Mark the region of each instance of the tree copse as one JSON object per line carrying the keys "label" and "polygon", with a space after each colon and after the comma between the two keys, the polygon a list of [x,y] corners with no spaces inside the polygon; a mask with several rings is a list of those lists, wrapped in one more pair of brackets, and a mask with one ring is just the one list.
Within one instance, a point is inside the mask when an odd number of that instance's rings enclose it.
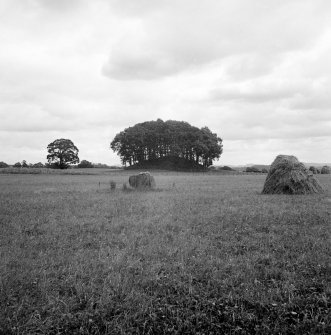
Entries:
{"label": "tree copse", "polygon": [[222,153],[222,139],[217,136],[217,134],[211,132],[207,126],[200,129],[192,126],[188,122],[170,120],[165,122],[159,119],[156,121],[151,121],[140,123],[128,128],[116,135],[114,139],[111,143],[111,147],[121,158],[122,163],[131,165],[143,162],[156,160],[161,158],[170,157],[179,157],[206,167],[211,166],[214,159],[218,159]]}
{"label": "tree copse", "polygon": [[94,166],[92,163],[86,160],[82,160],[78,165],[77,167],[80,168],[93,168]]}

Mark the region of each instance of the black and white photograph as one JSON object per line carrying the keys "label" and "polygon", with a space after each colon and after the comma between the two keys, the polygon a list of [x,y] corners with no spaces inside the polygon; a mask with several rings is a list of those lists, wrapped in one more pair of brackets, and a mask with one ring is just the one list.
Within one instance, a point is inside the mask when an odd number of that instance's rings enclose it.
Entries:
{"label": "black and white photograph", "polygon": [[331,334],[331,0],[0,0],[0,335],[121,334],[153,335],[172,334]]}

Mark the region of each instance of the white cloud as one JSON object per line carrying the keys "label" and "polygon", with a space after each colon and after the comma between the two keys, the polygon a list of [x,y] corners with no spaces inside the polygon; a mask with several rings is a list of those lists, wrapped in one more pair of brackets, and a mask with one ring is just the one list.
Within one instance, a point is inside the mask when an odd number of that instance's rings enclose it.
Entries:
{"label": "white cloud", "polygon": [[[127,29],[119,44],[112,49],[109,60],[105,67],[105,74],[117,79],[148,79],[160,77],[182,71],[230,56],[249,55],[250,59],[243,60],[241,66],[248,70],[252,67],[259,71],[254,63],[258,61],[261,54],[271,62],[280,54],[292,50],[300,50],[311,46],[316,38],[323,30],[329,18],[326,14],[327,10],[330,6],[324,1],[279,1],[275,2],[255,1],[230,1],[210,0],[206,2],[187,0],[181,1],[170,1],[166,4],[162,0],[160,7],[155,7],[155,1],[144,1],[142,7],[138,8],[127,1],[115,2],[115,8],[121,8],[122,13],[130,12],[134,19],[128,21]],[[233,65],[233,72],[238,72],[238,63]],[[320,14],[314,18],[314,12]]]}
{"label": "white cloud", "polygon": [[45,161],[47,144],[57,138],[71,138],[80,150],[81,159],[119,164],[119,159],[109,149],[109,144],[116,133],[139,122],[160,118],[165,119],[185,120],[198,127],[207,126],[224,139],[224,152],[221,163],[270,162],[277,152],[290,152],[305,160],[324,161],[326,157],[331,157],[331,117],[330,110],[331,68],[329,58],[331,47],[331,2],[323,0],[262,1],[226,0],[143,0],[139,1],[123,0],[62,0],[58,1],[46,0],[3,0],[0,4],[0,43],[4,52],[0,53],[0,133],[1,159],[13,163],[18,160]]}

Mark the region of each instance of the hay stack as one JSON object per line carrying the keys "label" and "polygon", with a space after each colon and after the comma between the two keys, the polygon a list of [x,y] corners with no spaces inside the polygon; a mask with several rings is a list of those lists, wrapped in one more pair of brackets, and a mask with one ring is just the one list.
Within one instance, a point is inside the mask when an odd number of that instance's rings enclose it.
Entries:
{"label": "hay stack", "polygon": [[331,170],[329,166],[323,166],[321,170],[321,174],[330,174],[331,172]]}
{"label": "hay stack", "polygon": [[154,177],[148,172],[142,172],[137,175],[130,176],[129,179],[129,185],[134,188],[139,189],[154,189],[156,186]]}
{"label": "hay stack", "polygon": [[314,177],[297,158],[293,156],[278,155],[272,164],[266,179],[262,193],[265,194],[303,194],[322,193],[323,191],[322,187]]}

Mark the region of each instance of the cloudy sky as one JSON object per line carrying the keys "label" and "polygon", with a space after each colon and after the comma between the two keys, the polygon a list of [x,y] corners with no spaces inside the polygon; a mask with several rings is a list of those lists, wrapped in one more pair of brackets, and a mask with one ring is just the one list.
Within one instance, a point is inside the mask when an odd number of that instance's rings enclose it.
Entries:
{"label": "cloudy sky", "polygon": [[207,126],[223,138],[224,152],[218,164],[271,163],[277,154],[292,154],[306,162],[331,162],[331,1],[327,0],[40,0],[0,0],[0,160],[11,164],[24,159],[32,163],[46,161],[47,145],[57,138],[70,138],[80,150],[80,159],[110,164],[120,164],[118,156],[109,149],[109,144],[118,132],[139,122],[161,119],[184,120],[197,127]]}

